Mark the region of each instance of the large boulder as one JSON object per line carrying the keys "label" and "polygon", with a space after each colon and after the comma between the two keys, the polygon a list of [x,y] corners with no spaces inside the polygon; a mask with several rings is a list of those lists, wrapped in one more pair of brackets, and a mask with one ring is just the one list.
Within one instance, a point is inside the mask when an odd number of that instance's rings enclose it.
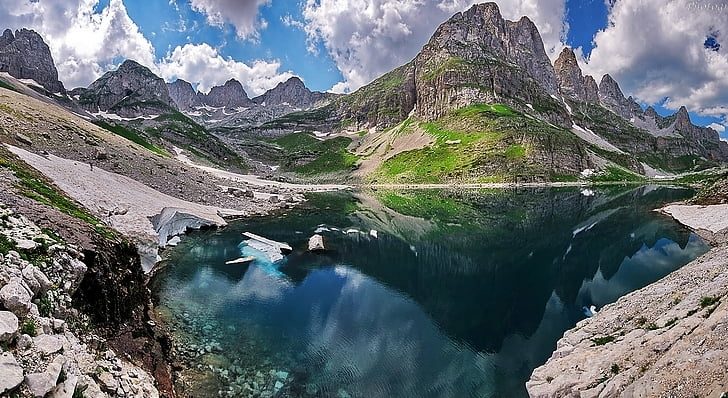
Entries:
{"label": "large boulder", "polygon": [[18,318],[12,312],[6,311],[0,311],[0,342],[8,342],[12,340],[18,332],[19,326]]}
{"label": "large boulder", "polygon": [[51,335],[47,334],[43,334],[33,338],[33,344],[38,351],[44,354],[54,354],[62,350],[63,346],[64,338],[60,336]]}
{"label": "large boulder", "polygon": [[17,362],[14,356],[10,353],[3,353],[0,357],[0,375],[3,375],[0,378],[0,396],[5,396],[5,392],[11,391],[18,387],[23,381],[23,369]]}
{"label": "large boulder", "polygon": [[25,376],[25,382],[28,388],[34,397],[43,397],[56,387],[61,371],[68,360],[62,355],[58,355],[48,366],[44,372],[29,374]]}
{"label": "large boulder", "polygon": [[24,285],[23,280],[17,277],[14,277],[10,279],[9,283],[4,286],[0,290],[0,300],[5,307],[15,313],[21,315],[27,314],[31,307],[31,303],[32,295]]}

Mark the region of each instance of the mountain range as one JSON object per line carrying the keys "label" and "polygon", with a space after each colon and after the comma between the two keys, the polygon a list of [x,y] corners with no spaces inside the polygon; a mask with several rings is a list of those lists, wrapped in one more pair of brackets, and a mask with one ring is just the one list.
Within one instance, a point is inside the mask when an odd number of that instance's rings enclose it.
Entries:
{"label": "mountain range", "polygon": [[385,183],[400,182],[489,182],[525,179],[532,181],[570,181],[582,178],[630,180],[695,171],[728,162],[728,143],[721,141],[716,131],[693,124],[685,107],[664,118],[651,107],[644,110],[632,97],[626,97],[610,74],[597,79],[583,74],[571,49],[565,47],[553,64],[545,51],[538,29],[527,16],[515,22],[504,19],[495,3],[477,4],[442,23],[414,59],[350,94],[340,95],[310,91],[297,76],[281,83],[258,97],[250,98],[239,81],[232,79],[206,93],[198,92],[191,83],[182,80],[166,83],[146,67],[128,59],[86,87],[67,91],[60,81],[48,47],[39,35],[31,30],[7,31],[0,38],[0,71],[15,77],[51,100],[101,125],[111,124],[128,129],[161,147],[184,146],[218,162],[234,159],[240,167],[273,167],[300,177],[325,176]]}

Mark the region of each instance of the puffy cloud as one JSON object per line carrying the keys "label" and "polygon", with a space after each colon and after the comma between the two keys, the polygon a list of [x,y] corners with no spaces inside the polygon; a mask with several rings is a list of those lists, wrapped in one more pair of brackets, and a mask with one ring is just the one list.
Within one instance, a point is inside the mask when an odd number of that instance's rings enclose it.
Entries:
{"label": "puffy cloud", "polygon": [[235,78],[242,83],[247,93],[252,96],[259,95],[281,82],[285,81],[294,76],[291,71],[280,72],[280,62],[257,60],[249,65],[221,55],[216,49],[207,44],[188,44],[176,47],[159,63],[158,67],[162,77],[169,81],[179,78],[198,85],[198,91],[206,92],[216,85],[221,85],[231,78]]}
{"label": "puffy cloud", "polygon": [[[322,42],[346,80],[333,87],[332,91],[353,91],[382,74],[411,60],[427,41],[438,26],[456,12],[464,10],[480,1],[466,0],[307,0],[303,7],[305,30],[309,38],[309,49],[314,49],[317,42]],[[538,26],[550,55],[555,56],[561,48],[562,37],[564,30],[565,0],[504,0],[498,2],[504,17],[515,20],[526,14]]]}
{"label": "puffy cloud", "polygon": [[707,0],[703,2],[684,0],[621,0],[615,2],[611,8],[607,28],[597,33],[594,39],[595,46],[584,68],[586,72],[598,76],[608,72],[619,81],[624,91],[651,105],[667,99],[665,106],[674,109],[684,105],[689,109],[705,115],[719,116],[728,114],[728,55],[720,45],[728,28],[728,7],[717,0]]}
{"label": "puffy cloud", "polygon": [[226,23],[232,24],[235,28],[238,37],[244,39],[258,39],[258,29],[265,29],[267,22],[263,20],[258,20],[258,11],[259,7],[270,3],[270,0],[191,0],[190,5],[193,10],[203,13],[210,24],[217,26],[222,26]]}
{"label": "puffy cloud", "polygon": [[85,86],[116,64],[119,59],[126,58],[133,59],[149,67],[154,68],[154,50],[152,44],[143,36],[138,27],[129,17],[122,0],[110,0],[109,4],[99,12],[94,12],[99,0],[64,0],[42,1],[20,0],[0,4],[0,19],[6,27],[17,29],[23,27],[34,29],[43,36],[50,48],[58,69],[60,78],[68,88]]}
{"label": "puffy cloud", "polygon": [[711,124],[706,127],[708,127],[713,129],[720,133],[722,133],[726,131],[726,126],[716,123],[711,123]]}

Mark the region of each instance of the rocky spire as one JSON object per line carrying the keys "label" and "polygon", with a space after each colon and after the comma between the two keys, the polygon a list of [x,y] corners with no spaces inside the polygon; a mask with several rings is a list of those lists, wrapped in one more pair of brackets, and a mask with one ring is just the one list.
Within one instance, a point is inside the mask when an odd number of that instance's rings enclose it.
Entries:
{"label": "rocky spire", "polygon": [[48,46],[40,35],[34,31],[25,29],[17,30],[14,35],[8,28],[0,38],[0,71],[5,72],[18,79],[32,79],[52,93],[66,93],[63,85],[58,79],[58,74]]}
{"label": "rocky spire", "polygon": [[227,107],[231,108],[244,107],[248,107],[255,104],[250,100],[241,83],[234,79],[230,79],[222,86],[214,86],[207,95],[199,94],[202,102],[207,105],[214,107]]}
{"label": "rocky spire", "polygon": [[597,84],[595,80],[591,75],[584,76],[584,86],[585,100],[587,103],[591,103],[595,104],[599,103],[599,89]]}
{"label": "rocky spire", "polygon": [[582,75],[582,72],[578,65],[575,55],[572,49],[565,46],[554,64],[554,69],[561,94],[565,97],[582,101],[586,101],[586,94],[585,79]]}
{"label": "rocky spire", "polygon": [[693,127],[688,110],[685,106],[681,106],[674,116],[675,120],[675,129],[681,131],[686,131],[692,129]]}
{"label": "rocky spire", "polygon": [[617,82],[608,74],[603,76],[603,77],[599,85],[599,97],[602,105],[628,120],[634,116],[634,101],[626,99]]}
{"label": "rocky spire", "polygon": [[184,80],[178,79],[172,83],[168,83],[167,86],[170,96],[180,110],[189,110],[201,104],[196,92],[191,84]]}
{"label": "rocky spire", "polygon": [[546,53],[541,36],[536,26],[529,18],[524,16],[517,22],[506,21],[507,32],[505,44],[508,57],[515,63],[524,67],[528,73],[546,89],[549,94],[554,95],[558,95],[558,85],[556,76],[551,62]]}

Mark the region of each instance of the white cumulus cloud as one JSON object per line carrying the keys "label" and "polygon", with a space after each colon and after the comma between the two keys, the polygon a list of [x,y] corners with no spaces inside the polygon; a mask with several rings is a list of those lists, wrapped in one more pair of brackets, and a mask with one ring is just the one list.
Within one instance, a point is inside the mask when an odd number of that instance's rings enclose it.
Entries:
{"label": "white cumulus cloud", "polygon": [[16,0],[3,2],[0,6],[0,20],[3,26],[14,29],[25,27],[36,31],[41,34],[49,46],[58,69],[60,78],[68,88],[85,86],[118,63],[119,59],[133,59],[146,66],[154,68],[154,49],[151,43],[143,36],[138,27],[129,17],[122,0],[110,0],[109,5],[97,13],[93,10],[98,4],[98,0],[64,0],[42,1]]}
{"label": "white cumulus cloud", "polygon": [[708,127],[713,129],[720,133],[722,133],[726,131],[726,126],[716,123],[711,123],[711,124],[706,127]]}
{"label": "white cumulus cloud", "polygon": [[[307,0],[303,7],[305,30],[311,43],[308,48],[315,48],[316,43],[322,43],[341,72],[345,80],[333,87],[332,91],[353,91],[382,74],[411,60],[432,35],[437,27],[456,12],[462,11],[481,1],[465,0]],[[565,0],[504,0],[497,2],[504,17],[515,21],[526,14],[534,21],[543,36],[547,51],[553,58],[561,48],[562,37],[565,30]]]}
{"label": "white cumulus cloud", "polygon": [[266,21],[258,18],[258,13],[259,7],[270,3],[271,0],[191,0],[190,5],[193,10],[203,13],[210,24],[217,26],[222,26],[227,23],[232,24],[235,28],[238,37],[244,39],[257,39],[259,29],[264,29],[267,25]]}
{"label": "white cumulus cloud", "polygon": [[667,98],[666,107],[673,109],[683,106],[705,115],[719,116],[728,114],[728,42],[724,42],[721,49],[706,48],[706,39],[711,37],[719,43],[728,37],[728,6],[718,0],[693,1],[689,0],[618,0],[611,7],[608,27],[597,33],[594,39],[595,46],[584,68],[586,72],[598,77],[609,72],[620,84],[625,92],[649,104],[658,103]]}
{"label": "white cumulus cloud", "polygon": [[280,72],[281,62],[257,60],[247,64],[228,57],[224,57],[214,48],[204,42],[203,44],[188,44],[177,47],[161,60],[158,66],[162,77],[169,81],[180,78],[198,86],[198,91],[207,92],[214,86],[224,84],[231,77],[241,82],[246,91],[251,97],[259,95],[294,76],[290,71]]}

